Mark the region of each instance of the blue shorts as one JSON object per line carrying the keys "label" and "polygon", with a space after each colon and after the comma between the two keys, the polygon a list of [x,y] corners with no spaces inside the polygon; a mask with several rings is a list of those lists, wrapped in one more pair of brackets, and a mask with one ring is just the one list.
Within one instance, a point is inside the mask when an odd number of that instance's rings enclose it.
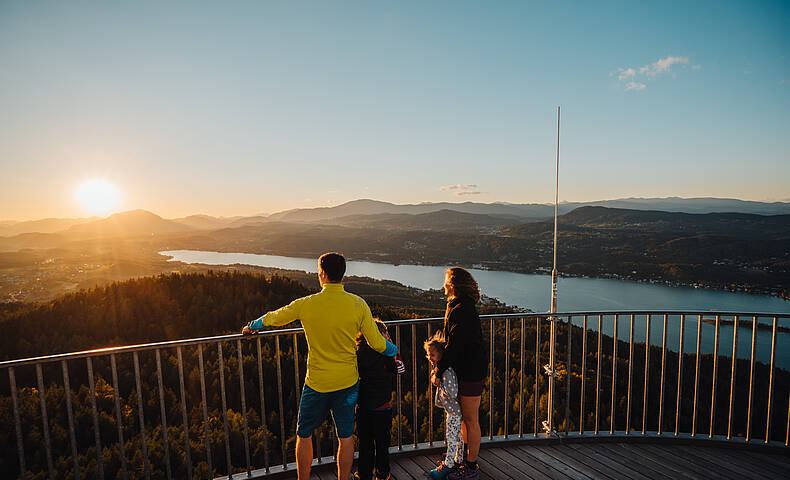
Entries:
{"label": "blue shorts", "polygon": [[355,417],[355,412],[358,396],[359,381],[350,387],[332,392],[321,393],[314,390],[305,384],[303,388],[299,409],[297,425],[297,435],[302,438],[309,438],[315,429],[321,425],[329,412],[332,414],[338,438],[347,438],[353,436]]}

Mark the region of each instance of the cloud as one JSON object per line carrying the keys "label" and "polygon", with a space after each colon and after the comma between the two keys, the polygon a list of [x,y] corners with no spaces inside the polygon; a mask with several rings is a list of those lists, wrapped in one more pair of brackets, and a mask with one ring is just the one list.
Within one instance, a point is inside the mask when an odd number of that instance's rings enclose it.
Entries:
{"label": "cloud", "polygon": [[626,84],[625,90],[628,91],[638,91],[642,90],[646,88],[646,84],[638,82],[631,81]]}
{"label": "cloud", "polygon": [[632,68],[629,68],[625,69],[621,68],[617,71],[619,71],[618,80],[623,81],[628,80],[626,79],[632,78],[636,75],[636,71]]}
{"label": "cloud", "polygon": [[[625,91],[639,91],[644,90],[647,86],[644,81],[653,79],[662,74],[670,73],[672,78],[676,78],[676,73],[672,71],[672,66],[678,64],[689,64],[689,57],[671,56],[667,56],[649,64],[637,68],[629,67],[617,69],[617,78],[623,85]],[[692,70],[699,70],[701,65],[691,65]],[[611,72],[610,76],[613,76],[615,72]]]}
{"label": "cloud", "polygon": [[669,56],[659,60],[649,65],[640,68],[640,74],[643,69],[647,69],[645,74],[649,76],[654,76],[661,73],[668,72],[673,64],[688,64],[689,60],[688,57],[677,57]]}
{"label": "cloud", "polygon": [[455,193],[455,195],[459,196],[474,195],[478,195],[482,193],[483,192],[477,191],[460,191]]}
{"label": "cloud", "polygon": [[455,185],[441,186],[440,189],[441,191],[464,190],[469,190],[474,188],[478,188],[476,184],[457,184]]}

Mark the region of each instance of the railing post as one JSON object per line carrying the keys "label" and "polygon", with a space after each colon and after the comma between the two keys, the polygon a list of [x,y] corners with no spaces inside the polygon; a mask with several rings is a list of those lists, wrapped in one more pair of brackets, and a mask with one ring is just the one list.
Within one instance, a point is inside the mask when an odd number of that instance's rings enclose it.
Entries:
{"label": "railing post", "polygon": [[138,351],[133,351],[133,358],[135,378],[137,392],[138,410],[138,414],[140,426],[143,463],[145,478],[148,480],[151,476],[151,472],[149,464],[144,415],[144,405],[142,397],[142,391],[140,373]]}
{"label": "railing post", "polygon": [[[402,417],[402,384],[401,375],[396,375],[397,403],[396,402],[397,410],[397,437],[398,443],[397,447],[400,452],[402,449],[402,433],[401,429]],[[401,351],[400,330],[400,325],[395,325],[396,333],[396,345],[399,352]]]}
{"label": "railing post", "polygon": [[12,404],[15,423],[15,427],[17,443],[17,451],[20,470],[20,479],[25,480],[27,477],[24,449],[24,443],[20,418],[18,403],[17,389],[15,377],[14,368],[10,367],[8,371],[12,400]]}
{"label": "railing post", "polygon": [[534,436],[538,436],[538,420],[540,404],[540,350],[540,317],[536,317],[536,338],[535,361],[535,372],[534,405]]}
{"label": "railing post", "polygon": [[77,451],[78,449],[76,440],[76,436],[71,398],[71,390],[68,370],[67,361],[63,360],[61,364],[64,383],[64,394],[67,412],[67,416],[69,428],[69,433],[74,471],[74,480],[80,480],[80,474],[79,459]]}
{"label": "railing post", "polygon": [[720,320],[720,316],[716,314],[715,321],[714,344],[712,381],[711,402],[710,412],[709,433],[709,438],[713,438],[715,431],[715,412],[717,388],[718,362],[719,338]]}
{"label": "railing post", "polygon": [[204,432],[204,440],[206,452],[206,459],[209,476],[213,479],[213,466],[210,435],[206,391],[205,372],[203,354],[202,344],[198,344],[198,356],[200,379]]}
{"label": "railing post", "polygon": [[774,378],[775,350],[776,346],[777,318],[773,316],[770,365],[769,384],[768,395],[766,419],[766,426],[765,443],[770,443],[771,413]]}
{"label": "railing post", "polygon": [[554,404],[555,382],[555,374],[554,370],[555,366],[556,326],[558,319],[555,315],[549,318],[550,322],[550,343],[549,366],[548,373],[549,379],[549,383],[547,407],[548,433],[550,434],[555,431],[553,410]]}
{"label": "railing post", "polygon": [[510,369],[510,318],[508,317],[505,321],[505,363],[504,388],[505,392],[504,397],[504,427],[503,432],[506,439],[508,438],[509,430],[509,391]]}
{"label": "railing post", "polygon": [[52,456],[48,418],[46,404],[46,395],[42,369],[39,362],[36,366],[37,382],[38,380],[39,397],[41,408],[41,415],[44,438],[48,473],[50,480],[54,480],[55,476],[54,467]]}
{"label": "railing post", "polygon": [[524,411],[523,407],[524,399],[524,387],[525,389],[524,381],[525,357],[524,359],[525,351],[525,319],[522,316],[520,324],[520,381],[519,404],[519,438],[523,438],[523,417]]}
{"label": "railing post", "polygon": [[642,435],[645,435],[647,431],[647,423],[649,382],[650,352],[651,343],[650,342],[651,318],[650,313],[646,317],[646,327],[645,350],[644,373],[644,381],[642,413]]}
{"label": "railing post", "polygon": [[701,327],[703,319],[702,315],[699,315],[698,318],[695,361],[695,374],[694,389],[693,404],[692,425],[692,429],[691,433],[692,437],[696,437],[697,419],[698,393],[699,383],[700,346],[701,342]]}
{"label": "railing post", "polygon": [[128,479],[127,463],[124,444],[125,444],[123,432],[123,428],[120,403],[120,395],[118,378],[116,357],[114,353],[110,355],[111,368],[111,372],[113,384],[113,397],[115,408],[117,430],[118,431],[119,454],[121,459],[122,477],[124,480]]}
{"label": "railing post", "polygon": [[631,427],[631,412],[632,390],[633,361],[634,341],[634,316],[632,313],[630,316],[629,340],[628,381],[627,406],[626,419],[626,435],[630,435]]}
{"label": "railing post", "polygon": [[[433,385],[431,381],[431,376],[432,368],[430,362],[427,362],[428,366],[428,400],[427,404],[428,410],[427,412],[429,421],[428,438],[428,442],[429,446],[433,446],[433,404],[434,400],[433,395]],[[430,322],[427,322],[427,338],[432,338],[432,327]]]}
{"label": "railing post", "polygon": [[731,374],[730,384],[729,407],[727,439],[729,441],[732,437],[734,403],[736,374],[737,366],[737,350],[738,328],[738,316],[736,315],[733,321],[733,342],[732,351]]}
{"label": "railing post", "polygon": [[160,349],[155,350],[157,375],[157,379],[160,405],[160,411],[162,427],[162,434],[164,450],[164,454],[166,465],[166,474],[168,479],[172,479],[172,474],[169,451],[169,443],[164,391],[163,382],[163,376],[161,364],[161,356]]}
{"label": "railing post", "polygon": [[490,356],[489,371],[489,440],[492,440],[494,435],[493,431],[494,425],[494,410],[493,406],[494,392],[494,377],[493,373],[494,363],[494,319],[492,318],[489,323],[490,328],[489,349]]}
{"label": "railing post", "polygon": [[587,345],[587,325],[588,315],[583,315],[582,342],[582,360],[581,367],[580,390],[580,411],[579,432],[580,436],[584,434],[585,422],[585,389],[586,367]]}
{"label": "railing post", "polygon": [[566,361],[566,392],[565,425],[564,432],[566,436],[569,434],[570,412],[570,406],[571,374],[571,364],[572,342],[572,316],[568,316],[567,342]]}

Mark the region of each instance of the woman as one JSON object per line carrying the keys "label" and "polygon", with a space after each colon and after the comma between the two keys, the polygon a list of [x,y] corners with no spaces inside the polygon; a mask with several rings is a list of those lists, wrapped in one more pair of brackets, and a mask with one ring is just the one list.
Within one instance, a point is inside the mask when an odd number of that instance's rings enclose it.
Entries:
{"label": "woman", "polygon": [[448,268],[445,275],[444,289],[448,300],[443,331],[446,344],[443,357],[432,373],[431,383],[437,385],[445,370],[451,366],[456,373],[459,383],[459,396],[462,413],[462,434],[468,450],[465,462],[448,476],[449,480],[478,479],[480,474],[477,458],[480,446],[481,433],[478,415],[484,380],[487,374],[488,362],[483,340],[481,324],[476,305],[480,298],[480,291],[477,283],[467,270],[457,267]]}

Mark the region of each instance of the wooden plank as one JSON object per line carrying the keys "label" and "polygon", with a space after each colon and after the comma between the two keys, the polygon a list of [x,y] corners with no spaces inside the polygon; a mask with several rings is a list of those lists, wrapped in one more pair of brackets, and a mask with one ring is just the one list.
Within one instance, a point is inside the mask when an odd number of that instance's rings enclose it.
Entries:
{"label": "wooden plank", "polygon": [[553,468],[558,470],[572,478],[576,479],[579,478],[592,478],[564,462],[560,462],[552,456],[542,451],[537,447],[533,446],[530,447],[522,446],[518,448],[525,454],[529,455],[540,461],[546,465],[549,465]]}
{"label": "wooden plank", "polygon": [[616,480],[614,475],[610,476],[603,472],[597,470],[580,461],[567,453],[572,452],[576,451],[562,449],[552,446],[536,446],[536,449],[545,453],[553,457],[558,461],[562,462],[590,478],[598,480]]}
{"label": "wooden plank", "polygon": [[775,455],[770,453],[751,450],[739,449],[723,449],[707,447],[705,449],[714,452],[721,452],[726,455],[730,455],[740,460],[757,471],[765,471],[775,473],[779,478],[786,477],[790,477],[790,456]]}
{"label": "wooden plank", "polygon": [[509,453],[506,448],[488,448],[484,451],[494,457],[496,457],[498,465],[500,464],[510,472],[518,479],[523,479],[540,480],[546,478],[538,472],[534,471],[531,466]]}
{"label": "wooden plank", "polygon": [[415,478],[405,470],[402,467],[399,462],[400,458],[396,457],[390,457],[390,465],[391,475],[393,479],[402,480],[411,480]]}
{"label": "wooden plank", "polygon": [[715,479],[730,478],[729,476],[723,475],[721,473],[704,466],[699,465],[679,455],[674,454],[670,455],[662,450],[658,449],[652,444],[642,444],[635,446],[641,451],[654,457],[657,461],[668,464],[674,465],[681,471],[687,475],[702,479]]}
{"label": "wooden plank", "polygon": [[[736,477],[740,477],[748,479],[757,479],[764,478],[763,474],[761,474],[740,462],[738,458],[728,455],[726,451],[710,452],[696,446],[689,446],[689,448],[684,448],[682,452],[688,456],[692,456],[714,465],[718,465],[719,467],[727,470]],[[671,451],[677,448],[670,448]]]}
{"label": "wooden plank", "polygon": [[498,450],[496,453],[502,455],[509,455],[526,465],[526,468],[532,469],[527,471],[539,478],[550,478],[554,480],[567,480],[572,478],[562,472],[553,468],[549,465],[545,464],[536,458],[526,454],[517,447],[509,447],[511,448]]}
{"label": "wooden plank", "polygon": [[490,478],[498,479],[499,478],[515,480],[531,480],[530,477],[522,475],[517,477],[518,472],[508,468],[506,463],[502,462],[498,457],[483,449],[481,449],[478,456],[478,463],[481,469],[481,473]]}
{"label": "wooden plank", "polygon": [[615,454],[627,459],[631,457],[652,471],[669,475],[672,478],[679,478],[697,480],[702,479],[693,472],[689,472],[687,468],[665,461],[646,451],[641,449],[639,445],[623,443],[599,443],[598,448],[606,449],[611,451]]}
{"label": "wooden plank", "polygon": [[[576,459],[585,463],[599,471],[610,472],[616,472],[617,477],[635,480],[645,478],[645,473],[632,469],[632,465],[616,462],[595,450],[593,445],[587,444],[575,444],[571,443],[562,447],[568,450],[568,455],[575,455]],[[651,475],[649,478],[656,480]]]}
{"label": "wooden plank", "polygon": [[424,476],[427,476],[428,472],[436,467],[436,461],[427,456],[423,456],[413,457],[411,458],[422,470]]}
{"label": "wooden plank", "polygon": [[740,480],[743,475],[733,471],[725,466],[723,461],[715,462],[694,454],[695,447],[691,445],[681,446],[675,446],[656,444],[650,447],[654,449],[676,459],[683,459],[689,464],[699,468],[703,468],[708,472],[715,472],[719,478],[728,478],[732,480]]}
{"label": "wooden plank", "polygon": [[414,478],[420,478],[424,476],[427,472],[420,466],[414,462],[414,457],[403,457],[398,459],[398,463],[406,472]]}
{"label": "wooden plank", "polygon": [[[676,478],[676,475],[666,472],[662,465],[654,464],[638,455],[635,455],[623,449],[613,448],[606,448],[605,443],[592,443],[590,444],[571,444],[571,448],[577,448],[583,453],[587,455],[592,456],[604,464],[609,465],[614,469],[619,468],[629,471],[638,478],[646,478],[654,480],[664,480]],[[606,445],[615,445],[606,443]]]}

